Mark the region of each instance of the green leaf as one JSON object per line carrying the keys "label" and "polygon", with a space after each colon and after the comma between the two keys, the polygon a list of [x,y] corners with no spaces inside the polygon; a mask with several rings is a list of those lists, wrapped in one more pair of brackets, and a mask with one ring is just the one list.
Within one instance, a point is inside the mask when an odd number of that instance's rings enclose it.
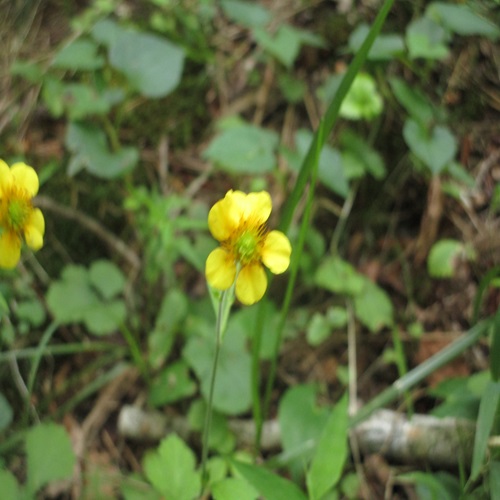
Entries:
{"label": "green leaf", "polygon": [[332,410],[321,436],[309,470],[307,474],[307,484],[310,500],[320,500],[330,490],[337,484],[341,477],[344,466],[348,456],[348,431],[349,425],[348,410],[348,396],[345,394]]}
{"label": "green leaf", "polygon": [[98,45],[90,39],[84,38],[83,37],[75,40],[61,49],[56,55],[52,63],[53,67],[71,70],[95,70],[103,67],[105,61],[103,57],[98,54]]}
{"label": "green leaf", "polygon": [[116,300],[104,302],[99,300],[89,308],[82,311],[82,320],[90,332],[98,336],[109,335],[116,331],[126,318],[126,308],[125,303],[121,300]]}
{"label": "green leaf", "polygon": [[412,119],[408,119],[405,123],[403,131],[403,135],[406,142],[410,149],[431,171],[435,175],[439,174],[454,157],[457,149],[456,139],[447,127],[437,125],[430,130],[428,130],[420,125]]}
{"label": "green leaf", "polygon": [[423,17],[413,21],[407,26],[406,33],[406,41],[408,48],[410,58],[414,59],[418,58],[431,59],[444,59],[448,54],[448,46],[444,43],[448,41],[448,36],[446,32],[443,28],[427,17]]}
{"label": "green leaf", "polygon": [[175,288],[166,294],[163,299],[155,323],[154,329],[148,337],[149,357],[150,364],[155,368],[160,367],[169,355],[180,325],[187,315],[188,307],[188,302],[185,294]]}
{"label": "green leaf", "polygon": [[19,486],[15,477],[10,471],[0,469],[0,481],[2,497],[3,500],[19,500],[23,498]]}
{"label": "green leaf", "polygon": [[272,18],[270,11],[262,6],[248,1],[232,0],[221,0],[221,6],[225,14],[232,20],[248,28],[261,27],[265,26]]}
{"label": "green leaf", "polygon": [[[405,44],[402,36],[398,34],[379,34],[375,40],[368,54],[367,59],[375,61],[385,61],[394,59],[396,56],[405,52]],[[348,44],[349,48],[352,53],[356,53],[360,48],[369,31],[369,26],[364,23],[360,23],[349,37]]]}
{"label": "green leaf", "polygon": [[173,434],[162,440],[157,450],[146,454],[143,461],[143,466],[145,474],[148,479],[152,484],[163,496],[165,500],[191,500],[195,498],[199,495],[201,486],[200,475],[195,470],[195,454],[177,435]]}
{"label": "green leaf", "polygon": [[255,489],[245,480],[238,478],[226,478],[214,484],[211,492],[214,500],[257,500],[258,494]]}
{"label": "green leaf", "polygon": [[170,365],[155,378],[149,390],[149,403],[153,406],[157,407],[180,400],[193,395],[196,391],[197,386],[191,378],[189,374],[189,367],[182,359]]}
{"label": "green leaf", "polygon": [[76,462],[70,439],[64,427],[53,423],[44,423],[31,428],[26,435],[26,445],[28,480],[28,488],[30,492],[34,493],[44,486],[53,481],[67,479],[71,478],[73,474],[73,468]]}
{"label": "green leaf", "polygon": [[429,275],[435,278],[449,278],[453,277],[455,273],[457,259],[464,253],[464,247],[462,243],[456,240],[450,239],[443,239],[433,244],[428,256],[427,265]]}
{"label": "green leaf", "polygon": [[110,299],[123,292],[125,284],[125,278],[121,270],[111,261],[101,259],[93,262],[89,269],[89,278],[90,282],[99,292],[104,299]]}
{"label": "green leaf", "polygon": [[249,124],[239,122],[233,126],[224,130],[213,140],[205,151],[203,156],[214,162],[224,171],[235,174],[262,174],[272,171],[276,166],[277,162],[275,154],[279,139],[277,134],[273,131],[260,128]]}
{"label": "green leaf", "polygon": [[486,455],[488,440],[494,423],[500,397],[500,382],[489,382],[481,398],[478,417],[476,427],[476,432],[474,444],[470,480],[474,481],[479,477]]}
{"label": "green leaf", "polygon": [[329,415],[329,409],[318,407],[316,402],[317,394],[317,386],[312,384],[296,386],[288,390],[282,398],[279,404],[278,415],[282,436],[283,449],[285,453],[301,452],[299,458],[292,460],[289,464],[292,475],[297,479],[304,473],[304,466],[312,456],[315,444],[320,437]]}
{"label": "green leaf", "polygon": [[12,421],[13,416],[13,412],[12,408],[7,400],[4,395],[0,391],[0,433],[7,429],[10,425]]}
{"label": "green leaf", "polygon": [[336,256],[332,256],[325,259],[319,267],[315,275],[315,284],[320,287],[335,293],[350,295],[356,295],[362,292],[365,282],[364,277],[354,269],[352,265]]}
{"label": "green leaf", "polygon": [[[338,150],[326,144],[320,154],[318,170],[318,178],[325,186],[344,198],[346,198],[349,192],[349,188],[344,171],[341,157]],[[295,135],[296,152],[291,152],[284,150],[283,152],[289,164],[294,170],[299,171],[302,163],[313,139],[313,135],[309,130],[299,129]]]}
{"label": "green leaf", "polygon": [[358,73],[355,78],[346,96],[341,105],[339,113],[341,117],[353,120],[358,120],[363,119],[370,120],[376,117],[382,112],[383,106],[382,98],[378,92],[374,79],[369,74],[363,73]]}
{"label": "green leaf", "polygon": [[316,46],[322,46],[323,43],[320,37],[304,30],[297,29],[283,23],[278,29],[274,35],[269,34],[267,31],[260,27],[256,27],[253,32],[256,42],[262,46],[267,51],[288,68],[292,66],[298,55],[302,44],[306,44]]}
{"label": "green leaf", "polygon": [[243,476],[262,496],[268,500],[306,500],[307,498],[301,490],[293,483],[275,474],[270,471],[258,466],[236,461],[230,461],[239,474]]}
{"label": "green leaf", "polygon": [[454,33],[465,36],[472,35],[477,35],[495,39],[500,36],[500,31],[499,27],[489,20],[475,13],[469,6],[464,4],[458,5],[442,2],[434,2],[428,5],[425,15],[441,24]]}
{"label": "green leaf", "polygon": [[380,180],[384,178],[386,174],[386,168],[380,154],[375,150],[362,138],[347,128],[342,134],[340,138],[341,143],[345,150],[343,154],[343,159],[346,152],[351,155],[351,160],[357,163],[364,173],[366,172],[372,175],[375,179]]}
{"label": "green leaf", "polygon": [[420,500],[455,500],[461,497],[461,489],[457,479],[449,474],[441,471],[429,473],[417,471],[398,475],[398,479],[404,483],[408,483],[416,485],[417,498]]}
{"label": "green leaf", "polygon": [[387,293],[373,282],[364,277],[364,285],[361,293],[354,297],[354,307],[356,316],[372,333],[376,333],[385,326],[388,327],[393,324],[394,314],[392,303]]}
{"label": "green leaf", "polygon": [[107,145],[105,134],[100,130],[94,126],[73,122],[69,124],[66,134],[65,143],[68,148],[73,154],[72,158],[68,167],[68,175],[74,175],[82,169],[86,169],[92,174],[100,178],[109,179],[117,177],[131,171],[136,165],[139,158],[139,154],[137,149],[132,147],[124,147],[116,152],[110,152]]}
{"label": "green leaf", "polygon": [[[251,404],[251,389],[250,382],[251,364],[250,357],[246,349],[244,332],[238,334],[229,328],[220,349],[213,403],[214,408],[222,413],[232,415],[243,413],[249,409]],[[206,399],[209,393],[210,378],[215,350],[215,338],[213,334],[207,337],[203,336],[191,335],[183,351],[183,356],[196,374],[201,386],[201,391]],[[207,326],[211,334],[214,327]]]}
{"label": "green leaf", "polygon": [[429,127],[435,118],[433,107],[425,95],[418,90],[407,85],[402,79],[396,78],[390,78],[389,81],[394,94],[399,103],[404,107],[411,117],[417,121],[422,127]]}
{"label": "green leaf", "polygon": [[490,485],[491,500],[500,500],[500,461],[492,460],[489,465],[490,465],[489,483]]}
{"label": "green leaf", "polygon": [[45,71],[42,66],[32,61],[26,61],[19,59],[17,59],[12,62],[10,69],[10,74],[16,76],[20,76],[25,79],[31,83],[38,84],[43,80]]}
{"label": "green leaf", "polygon": [[113,41],[109,50],[110,63],[125,74],[130,85],[146,97],[153,98],[158,98],[166,96],[174,90],[180,82],[184,63],[184,52],[182,48],[156,35],[139,33],[132,31],[123,31]]}
{"label": "green leaf", "polygon": [[497,382],[500,378],[500,308],[495,315],[491,327],[491,332],[490,355],[490,370],[491,376],[493,381]]}

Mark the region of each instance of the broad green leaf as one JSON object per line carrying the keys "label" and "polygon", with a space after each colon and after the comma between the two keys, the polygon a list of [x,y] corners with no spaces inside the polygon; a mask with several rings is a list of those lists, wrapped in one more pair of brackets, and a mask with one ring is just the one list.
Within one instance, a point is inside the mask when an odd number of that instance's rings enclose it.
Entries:
{"label": "broad green leaf", "polygon": [[101,259],[93,262],[89,269],[89,278],[90,282],[99,292],[104,299],[110,299],[123,292],[125,284],[125,278],[121,270],[111,261]]}
{"label": "broad green leaf", "polygon": [[75,455],[72,448],[71,441],[64,427],[53,423],[43,423],[31,428],[26,435],[26,444],[27,466],[28,478],[27,482],[29,491],[34,493],[44,486],[55,480],[70,479],[73,474],[73,470],[76,460]]}
{"label": "broad green leaf", "polygon": [[184,293],[174,288],[166,294],[163,299],[156,319],[154,328],[148,337],[149,357],[150,364],[155,368],[160,367],[169,355],[180,325],[187,315],[188,307],[188,302]]}
{"label": "broad green leaf", "polygon": [[416,486],[417,498],[420,500],[455,500],[461,497],[462,492],[457,478],[447,473],[440,471],[430,473],[417,471],[398,475],[398,480],[403,482],[412,484]]}
{"label": "broad green leaf", "polygon": [[180,400],[193,395],[196,391],[197,386],[191,378],[189,374],[189,367],[182,359],[170,365],[155,378],[149,390],[149,403],[153,406],[157,407]]}
{"label": "broad green leaf", "polygon": [[309,470],[306,479],[310,500],[320,500],[330,490],[337,484],[341,477],[348,455],[348,430],[349,426],[348,409],[348,398],[346,393],[333,408],[320,438]]}
{"label": "broad green leaf", "polygon": [[114,333],[126,319],[126,307],[123,300],[115,300],[103,302],[104,301],[100,300],[87,309],[82,311],[82,320],[89,331],[95,335],[99,336],[108,335]]}
{"label": "broad green leaf", "polygon": [[[405,44],[402,36],[398,34],[380,34],[375,40],[368,54],[367,59],[377,61],[390,60],[395,58],[396,56],[405,52]],[[369,31],[369,26],[364,23],[360,23],[349,37],[348,43],[350,51],[355,53],[359,50]]]}
{"label": "broad green leaf", "polygon": [[392,303],[387,293],[377,285],[364,277],[364,285],[362,291],[354,297],[354,308],[356,317],[374,334],[384,327],[388,327],[392,325],[394,320],[394,313]]}
{"label": "broad green leaf", "polygon": [[394,78],[389,78],[389,82],[396,98],[400,104],[404,107],[411,117],[417,121],[422,127],[429,127],[435,118],[433,107],[425,95],[415,88],[409,86],[401,79],[393,77]]}
{"label": "broad green leaf", "polygon": [[500,375],[500,310],[497,310],[491,326],[491,335],[490,358],[490,370],[491,376],[493,381],[498,382]]}
{"label": "broad green leaf", "polygon": [[20,491],[19,486],[15,477],[10,471],[0,469],[0,482],[1,488],[2,500],[21,500],[23,497]]}
{"label": "broad green leaf", "polygon": [[98,54],[98,45],[91,40],[82,37],[73,41],[57,52],[52,64],[53,67],[71,70],[95,70],[101,68],[104,64],[104,58]]}
{"label": "broad green leaf", "polygon": [[363,139],[355,133],[347,129],[342,134],[340,138],[341,143],[345,151],[343,154],[342,159],[346,153],[350,154],[352,161],[355,161],[362,169],[364,174],[366,172],[372,175],[375,179],[380,180],[384,178],[386,174],[386,168],[383,160],[380,154],[374,149]]}
{"label": "broad green leaf", "polygon": [[300,51],[301,45],[306,44],[316,46],[322,46],[323,43],[321,38],[309,32],[302,30],[283,24],[278,29],[274,35],[269,34],[267,31],[260,27],[256,27],[253,32],[256,42],[262,46],[267,51],[288,68],[292,67]]}
{"label": "broad green leaf", "polygon": [[43,80],[45,71],[40,64],[38,64],[32,61],[28,61],[17,59],[12,62],[10,69],[10,73],[16,76],[20,76],[25,79],[31,83],[38,84]]}
{"label": "broad green leaf", "polygon": [[5,396],[0,391],[0,433],[7,429],[10,425],[12,421],[13,415],[13,410]]}
{"label": "broad green leaf", "polygon": [[[324,185],[340,196],[346,198],[349,192],[349,188],[344,171],[341,157],[338,150],[326,144],[320,154],[318,169],[318,178]],[[283,149],[283,153],[291,167],[298,172],[313,139],[313,135],[309,130],[299,129],[295,135],[295,142],[296,150],[294,153]]]}
{"label": "broad green leaf", "polygon": [[119,23],[107,18],[98,21],[92,28],[91,33],[94,39],[110,48],[113,44],[117,43],[118,38],[127,31],[126,28],[122,27]]}
{"label": "broad green leaf", "polygon": [[195,454],[177,435],[173,434],[162,440],[157,450],[146,454],[143,461],[143,466],[145,474],[148,479],[165,500],[192,500],[198,497],[201,487],[200,475],[195,469]]}
{"label": "broad green leaf", "polygon": [[255,488],[250,485],[247,481],[239,478],[226,478],[214,484],[211,492],[214,500],[257,500],[258,494]]}
{"label": "broad green leaf", "polygon": [[491,500],[500,500],[500,461],[496,460],[492,460],[489,465],[490,469],[489,477]]}
{"label": "broad green leaf", "polygon": [[332,334],[332,328],[326,316],[320,313],[315,313],[308,324],[306,334],[307,340],[310,345],[314,346],[318,346]]}
{"label": "broad green leaf", "polygon": [[249,1],[233,0],[221,0],[221,6],[225,14],[234,21],[248,28],[261,27],[265,26],[272,18],[271,13],[269,10],[258,4]]}
{"label": "broad green leaf", "polygon": [[140,33],[132,31],[127,31],[122,33],[112,42],[109,52],[110,63],[125,74],[131,86],[137,90],[143,95],[150,98],[158,98],[166,96],[174,90],[180,82],[184,63],[184,52],[182,48],[156,35]]}
{"label": "broad green leaf", "polygon": [[[214,391],[214,398],[213,402],[214,408],[222,413],[232,415],[243,413],[249,409],[251,404],[251,389],[250,382],[251,364],[250,357],[245,346],[245,337],[243,331],[239,336],[229,328],[220,349],[220,354]],[[201,386],[201,391],[205,398],[208,398],[210,381],[215,350],[215,335],[212,327],[208,329],[212,335],[208,337],[191,334],[183,351],[183,356],[196,374]]]}
{"label": "broad green leaf", "polygon": [[82,169],[87,169],[88,172],[100,178],[109,179],[117,177],[131,171],[136,165],[139,158],[139,154],[137,149],[132,147],[124,147],[114,153],[110,151],[107,144],[105,134],[99,129],[83,123],[77,123],[73,122],[69,124],[66,134],[65,143],[68,148],[73,154],[72,158],[68,167],[68,175],[74,175]]}
{"label": "broad green leaf", "polygon": [[406,41],[408,48],[410,58],[414,59],[418,58],[431,59],[444,59],[448,54],[448,48],[446,44],[448,40],[448,35],[443,28],[427,17],[423,17],[413,21],[407,26],[406,33]]}
{"label": "broad green leaf", "polygon": [[15,314],[18,319],[23,320],[27,322],[32,326],[36,327],[41,326],[44,322],[46,318],[46,311],[44,307],[38,299],[26,299],[28,300],[19,301],[15,310]]}
{"label": "broad green leaf", "polygon": [[210,146],[204,151],[204,156],[216,164],[224,171],[235,174],[262,174],[272,171],[276,166],[277,162],[275,154],[279,139],[276,132],[244,123],[238,123],[234,126],[225,129],[211,141]]}
{"label": "broad green leaf", "polygon": [[381,114],[383,107],[383,101],[376,87],[375,80],[369,74],[363,73],[358,73],[353,83],[341,105],[339,113],[341,117],[353,120],[358,120],[363,119],[370,120]]}
{"label": "broad green leaf", "polygon": [[239,474],[241,474],[260,494],[260,495],[268,500],[308,500],[305,495],[295,484],[276,474],[268,470],[258,466],[232,460],[232,464]]}
{"label": "broad green leaf", "polygon": [[455,273],[457,260],[464,252],[464,245],[459,241],[451,239],[442,239],[433,244],[428,256],[427,265],[429,275],[435,278],[449,278],[453,277]]}
{"label": "broad green leaf", "polygon": [[316,385],[309,384],[296,386],[288,390],[281,399],[278,411],[278,418],[281,428],[283,448],[285,453],[299,453],[299,458],[292,460],[289,464],[293,477],[298,479],[303,474],[307,462],[311,459],[316,443],[320,437],[330,413],[328,408],[318,406],[316,400],[318,391]]}
{"label": "broad green leaf", "polygon": [[478,478],[482,468],[485,459],[488,441],[494,422],[500,396],[500,382],[489,382],[483,394],[482,393],[477,421],[470,479],[474,481]]}
{"label": "broad green leaf", "polygon": [[422,126],[412,119],[408,119],[405,123],[403,130],[403,135],[406,142],[410,149],[431,171],[435,175],[439,174],[454,157],[456,153],[457,149],[456,139],[447,127],[438,125],[429,130]]}
{"label": "broad green leaf", "polygon": [[336,256],[326,257],[319,267],[315,275],[315,281],[316,285],[334,293],[344,294],[354,296],[361,293],[365,284],[365,280],[363,276],[355,270],[353,266],[347,262]]}
{"label": "broad green leaf", "polygon": [[465,36],[470,35],[477,35],[497,39],[500,35],[500,28],[493,22],[475,13],[468,5],[462,4],[459,5],[450,3],[440,2],[433,2],[427,6],[426,12],[426,16],[440,23],[454,33]]}

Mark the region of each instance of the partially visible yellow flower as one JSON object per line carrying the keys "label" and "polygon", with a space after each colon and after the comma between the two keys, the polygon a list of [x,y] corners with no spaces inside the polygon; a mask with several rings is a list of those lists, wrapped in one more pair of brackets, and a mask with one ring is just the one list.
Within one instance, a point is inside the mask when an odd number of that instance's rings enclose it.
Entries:
{"label": "partially visible yellow flower", "polygon": [[23,236],[27,245],[34,250],[40,249],[43,245],[43,239],[45,227],[44,217],[40,209],[32,207],[32,198],[37,194],[39,186],[38,176],[33,168],[21,162],[15,164],[10,168],[4,161],[0,159],[0,268],[14,268],[19,261]]}
{"label": "partially visible yellow flower", "polygon": [[225,290],[231,287],[236,279],[235,292],[239,301],[246,305],[250,305],[260,300],[263,296],[267,287],[267,278],[263,264],[274,274],[284,273],[290,264],[291,246],[287,237],[280,231],[269,231],[266,224],[272,209],[271,195],[264,191],[246,194],[240,191],[229,190],[223,199],[218,201],[211,209],[208,216],[208,223],[210,231],[216,240],[220,241],[220,246],[211,252],[207,258],[205,271],[208,284],[217,290]]}

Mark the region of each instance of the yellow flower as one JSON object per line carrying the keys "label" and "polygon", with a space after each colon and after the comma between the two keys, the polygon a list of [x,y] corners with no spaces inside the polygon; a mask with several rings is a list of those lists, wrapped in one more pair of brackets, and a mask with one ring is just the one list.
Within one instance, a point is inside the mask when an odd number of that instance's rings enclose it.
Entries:
{"label": "yellow flower", "polygon": [[208,223],[210,231],[216,240],[220,241],[220,246],[211,252],[207,258],[205,271],[207,280],[210,286],[219,290],[225,290],[231,287],[236,279],[235,292],[239,301],[246,305],[250,305],[260,300],[263,296],[267,287],[267,277],[262,263],[274,274],[284,273],[290,264],[291,246],[287,237],[280,231],[268,231],[266,224],[272,209],[271,195],[264,191],[246,194],[240,191],[229,190],[223,199],[218,201],[211,209],[208,216]]}
{"label": "yellow flower", "polygon": [[14,268],[20,259],[21,246],[23,237],[27,245],[34,250],[42,248],[45,223],[42,212],[37,208],[33,208],[32,199],[38,192],[39,182],[37,174],[33,168],[21,162],[15,164],[10,168],[4,161],[0,159],[0,268]]}

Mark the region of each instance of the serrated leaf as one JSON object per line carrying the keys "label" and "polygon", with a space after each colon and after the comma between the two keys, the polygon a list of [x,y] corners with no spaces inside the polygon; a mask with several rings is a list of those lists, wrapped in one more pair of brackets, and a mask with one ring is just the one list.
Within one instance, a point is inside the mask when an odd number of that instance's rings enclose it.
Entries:
{"label": "serrated leaf", "polygon": [[195,471],[195,454],[177,435],[173,434],[162,440],[157,450],[146,454],[143,461],[143,466],[146,476],[158,492],[160,492],[165,500],[192,500],[198,496],[200,492],[201,484],[199,473]]}
{"label": "serrated leaf", "polygon": [[354,120],[358,120],[363,119],[370,120],[381,114],[383,107],[383,101],[376,87],[375,80],[369,74],[363,73],[358,73],[353,82],[345,98],[342,102],[339,113],[344,118]]}
{"label": "serrated leaf", "polygon": [[214,500],[257,500],[258,494],[256,490],[246,481],[240,478],[226,478],[213,484],[212,489],[212,493]]}
{"label": "serrated leaf", "polygon": [[430,250],[427,261],[427,267],[430,276],[437,278],[451,278],[455,274],[456,260],[464,252],[464,247],[462,243],[456,240],[448,239],[442,239],[435,243]]}
{"label": "serrated leaf", "polygon": [[52,423],[44,423],[31,428],[26,435],[26,445],[28,480],[28,489],[33,493],[53,481],[71,478],[76,460],[68,434],[62,426]]}
{"label": "serrated leaf", "polygon": [[435,175],[439,174],[454,157],[457,150],[456,140],[448,128],[443,126],[438,125],[429,130],[422,126],[412,119],[408,119],[405,123],[403,130],[403,135],[406,142],[410,149],[431,171]]}
{"label": "serrated leaf", "polygon": [[125,284],[125,278],[122,272],[113,262],[106,260],[97,260],[92,263],[89,269],[89,278],[90,282],[98,291],[104,299],[110,299],[123,292]]}

